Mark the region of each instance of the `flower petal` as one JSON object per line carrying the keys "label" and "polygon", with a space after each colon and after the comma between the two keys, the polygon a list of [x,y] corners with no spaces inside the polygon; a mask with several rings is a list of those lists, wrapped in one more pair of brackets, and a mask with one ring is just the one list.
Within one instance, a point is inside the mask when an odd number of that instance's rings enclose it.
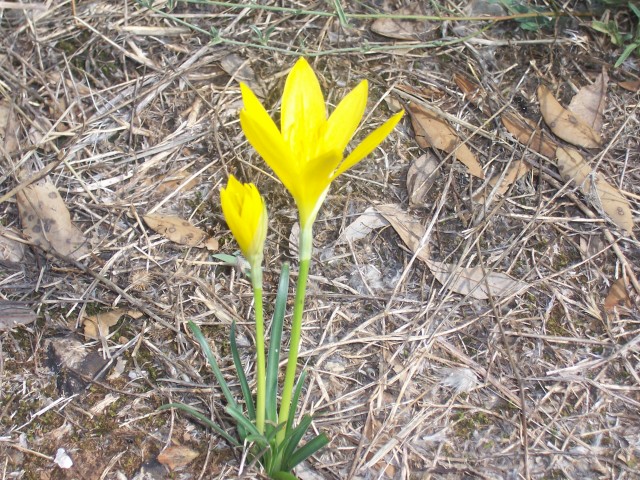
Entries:
{"label": "flower petal", "polygon": [[364,79],[360,84],[351,91],[348,95],[344,97],[330,116],[327,123],[327,128],[324,138],[324,143],[326,148],[334,148],[343,153],[356,130],[363,116],[366,107],[368,94],[368,82]]}
{"label": "flower petal", "polygon": [[243,99],[245,107],[240,113],[240,121],[242,129],[249,142],[276,174],[288,189],[297,183],[296,179],[300,176],[292,159],[291,150],[282,137],[275,124],[257,98],[249,88],[241,84]]}
{"label": "flower petal", "polygon": [[332,180],[332,174],[342,159],[342,152],[337,150],[330,150],[312,161],[308,163],[301,176],[304,180],[303,186],[300,190],[298,196],[294,196],[299,212],[301,227],[309,223],[314,221],[320,207],[323,202]]}
{"label": "flower petal", "polygon": [[348,156],[337,169],[332,176],[332,180],[349,169],[372,152],[391,132],[393,130],[404,114],[404,110],[393,116],[382,125],[367,136]]}
{"label": "flower petal", "polygon": [[282,98],[281,115],[281,128],[282,136],[291,149],[295,162],[303,162],[315,155],[320,133],[323,131],[326,121],[326,110],[323,95],[317,78],[312,68],[304,58],[300,58],[296,63],[287,77]]}

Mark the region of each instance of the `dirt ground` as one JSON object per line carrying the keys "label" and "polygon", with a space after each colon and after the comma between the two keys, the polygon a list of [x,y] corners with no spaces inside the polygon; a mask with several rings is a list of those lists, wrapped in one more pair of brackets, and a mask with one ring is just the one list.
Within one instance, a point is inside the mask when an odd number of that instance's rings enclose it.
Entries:
{"label": "dirt ground", "polygon": [[[640,479],[640,316],[638,311],[640,246],[636,238],[640,204],[640,64],[636,55],[613,67],[625,47],[592,27],[596,19],[633,35],[638,21],[629,7],[591,2],[502,2],[521,6],[521,17],[494,2],[468,1],[244,2],[25,1],[0,3],[0,479],[264,478],[239,450],[182,412],[158,408],[173,401],[192,405],[231,430],[215,380],[185,322],[200,324],[234,389],[229,330],[234,319],[247,372],[254,368],[251,287],[241,268],[231,267],[214,254],[238,255],[238,248],[222,217],[218,195],[229,174],[257,184],[269,205],[270,225],[265,254],[266,309],[269,315],[282,261],[291,261],[295,276],[296,210],[286,191],[244,138],[238,122],[240,80],[251,86],[276,119],[285,77],[298,56],[306,56],[316,72],[331,107],[362,79],[369,79],[369,105],[357,141],[403,107],[407,112],[399,127],[370,156],[334,182],[315,226],[315,246],[301,351],[309,381],[303,393],[303,412],[315,414],[313,431],[327,433],[332,443],[294,472],[300,479]],[[579,145],[573,125],[542,120],[541,84],[566,108],[583,88],[595,85],[597,110],[588,130],[599,135],[595,146]],[[171,217],[190,223],[190,235],[171,235]],[[579,167],[557,152],[578,154]],[[546,13],[535,23],[534,7]]]}

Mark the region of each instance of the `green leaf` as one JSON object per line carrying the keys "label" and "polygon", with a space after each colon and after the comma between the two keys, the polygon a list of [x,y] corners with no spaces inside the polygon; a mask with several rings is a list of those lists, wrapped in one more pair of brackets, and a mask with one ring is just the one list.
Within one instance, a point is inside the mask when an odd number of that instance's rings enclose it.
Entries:
{"label": "green leaf", "polygon": [[230,443],[235,446],[240,446],[240,443],[221,428],[210,419],[201,412],[193,408],[183,404],[177,403],[172,403],[160,406],[159,410],[166,410],[172,408],[176,408],[184,411],[202,422],[224,438]]}
{"label": "green leaf", "polygon": [[273,480],[298,480],[297,477],[288,472],[280,471],[281,472],[277,472],[270,475]]}
{"label": "green leaf", "polygon": [[208,360],[210,366],[219,383],[225,397],[229,406],[237,407],[237,403],[233,397],[229,388],[218,366],[215,358],[209,346],[208,342],[197,325],[193,321],[189,321],[187,325],[200,345],[204,353]]}
{"label": "green leaf", "polygon": [[291,401],[291,405],[287,421],[286,430],[285,436],[289,436],[291,430],[292,430],[297,410],[299,398],[302,390],[302,387],[306,378],[306,371],[302,370]]}
{"label": "green leaf", "polygon": [[266,373],[266,390],[265,394],[266,412],[266,419],[276,423],[278,418],[277,407],[277,393],[278,371],[282,341],[282,333],[289,286],[289,265],[286,261],[282,266],[281,274],[276,298],[274,314],[272,320],[269,349]]}
{"label": "green leaf", "polygon": [[250,420],[254,421],[256,417],[255,408],[249,385],[244,371],[242,365],[236,341],[235,331],[236,325],[234,320],[232,324],[230,336],[230,345],[233,359],[247,409]]}
{"label": "green leaf", "polygon": [[329,443],[328,437],[323,433],[313,438],[302,447],[294,452],[294,453],[291,457],[287,459],[287,464],[293,469],[294,467],[314,454]]}
{"label": "green leaf", "polygon": [[633,52],[635,49],[640,48],[640,44],[636,43],[632,43],[625,48],[623,52],[615,63],[614,68],[618,68]]}
{"label": "green leaf", "polygon": [[312,417],[309,415],[305,415],[300,422],[285,438],[282,444],[286,443],[283,453],[283,466],[289,471],[294,466],[289,466],[289,459],[298,446],[312,422]]}
{"label": "green leaf", "polygon": [[230,255],[226,254],[213,254],[212,257],[222,261],[226,264],[232,266],[236,266],[238,263],[238,258],[235,256]]}
{"label": "green leaf", "polygon": [[[263,446],[268,445],[266,438],[258,431],[256,426],[247,418],[242,414],[241,410],[237,407],[228,406],[224,409],[228,414],[234,418],[234,420],[246,430],[247,434],[245,437],[246,438],[252,437],[259,445]],[[257,438],[261,439],[259,441],[255,440]]]}

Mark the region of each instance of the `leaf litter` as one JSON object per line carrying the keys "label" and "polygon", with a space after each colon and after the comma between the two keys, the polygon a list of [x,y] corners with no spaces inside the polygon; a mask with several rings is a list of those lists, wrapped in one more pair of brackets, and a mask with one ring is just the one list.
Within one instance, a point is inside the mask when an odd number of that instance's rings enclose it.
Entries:
{"label": "leaf litter", "polygon": [[87,240],[81,230],[73,223],[68,209],[54,184],[48,180],[43,181],[27,186],[17,194],[17,202],[24,235],[28,240],[46,251],[52,250],[74,259],[81,258],[89,252]]}
{"label": "leaf litter", "polygon": [[450,125],[444,120],[425,108],[415,103],[410,103],[408,107],[417,142],[423,148],[435,148],[451,154],[468,168],[468,173],[483,180],[484,174],[482,166],[468,146],[461,141],[456,133]]}
{"label": "leaf litter", "polygon": [[599,148],[602,144],[602,140],[600,134],[589,125],[580,119],[577,115],[566,109],[558,102],[548,88],[541,84],[537,91],[542,116],[546,123],[550,128],[552,132],[560,138],[574,145],[589,148]]}

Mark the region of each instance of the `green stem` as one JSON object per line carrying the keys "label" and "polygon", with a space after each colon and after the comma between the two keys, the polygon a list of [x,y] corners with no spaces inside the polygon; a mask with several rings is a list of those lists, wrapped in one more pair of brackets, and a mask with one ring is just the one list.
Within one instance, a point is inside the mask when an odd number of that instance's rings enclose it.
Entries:
{"label": "green stem", "polygon": [[254,292],[255,310],[255,323],[257,367],[257,376],[256,380],[257,386],[256,417],[256,427],[262,435],[264,432],[266,405],[265,401],[266,383],[265,350],[264,318],[263,313],[262,274],[261,261],[251,265],[251,278]]}
{"label": "green stem", "polygon": [[[280,424],[287,422],[289,415],[293,390],[295,382],[299,350],[302,328],[302,319],[304,308],[307,282],[310,264],[312,247],[312,221],[310,225],[301,229],[299,245],[300,264],[296,290],[291,330],[289,351],[281,402],[278,420]],[[286,433],[284,428],[278,432],[277,439],[278,445],[283,441]]]}

